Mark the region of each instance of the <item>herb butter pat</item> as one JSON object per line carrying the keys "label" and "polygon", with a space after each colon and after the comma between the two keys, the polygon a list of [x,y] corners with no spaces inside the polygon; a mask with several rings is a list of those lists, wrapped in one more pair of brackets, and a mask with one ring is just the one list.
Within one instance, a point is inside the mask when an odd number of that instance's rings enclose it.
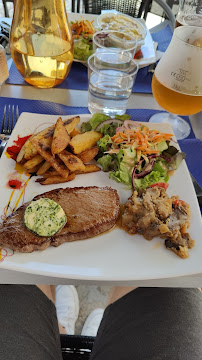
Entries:
{"label": "herb butter pat", "polygon": [[66,216],[64,211],[60,205],[56,202],[48,198],[42,198],[31,202],[27,207],[24,214],[24,223],[27,228],[35,233],[40,236],[51,236],[57,233],[66,223]]}

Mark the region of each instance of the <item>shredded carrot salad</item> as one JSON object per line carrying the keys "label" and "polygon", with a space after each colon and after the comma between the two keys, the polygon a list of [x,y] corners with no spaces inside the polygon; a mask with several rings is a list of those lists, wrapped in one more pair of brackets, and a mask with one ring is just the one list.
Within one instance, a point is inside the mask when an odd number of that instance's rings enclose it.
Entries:
{"label": "shredded carrot salad", "polygon": [[171,140],[173,134],[164,133],[160,133],[156,130],[153,130],[149,129],[145,126],[141,126],[131,130],[132,129],[127,129],[123,131],[119,131],[111,138],[114,144],[120,145],[120,143],[124,147],[131,147],[141,153],[147,155],[154,154],[158,154],[159,152],[157,145],[161,142],[164,141]]}
{"label": "shredded carrot salad", "polygon": [[76,21],[71,24],[71,29],[73,32],[73,36],[74,38],[78,38],[81,35],[92,36],[94,34],[95,30],[93,26],[93,21],[91,22],[87,20],[79,20],[81,21]]}

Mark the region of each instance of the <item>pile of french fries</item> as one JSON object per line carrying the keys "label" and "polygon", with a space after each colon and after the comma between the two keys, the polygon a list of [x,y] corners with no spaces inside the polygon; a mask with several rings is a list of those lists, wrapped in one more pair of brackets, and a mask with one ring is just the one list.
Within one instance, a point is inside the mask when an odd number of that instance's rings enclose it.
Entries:
{"label": "pile of french fries", "polygon": [[17,157],[17,162],[23,165],[26,171],[30,174],[42,176],[35,181],[43,185],[47,185],[61,183],[73,180],[77,174],[90,173],[100,171],[100,168],[96,165],[88,163],[95,158],[98,152],[97,142],[102,136],[101,132],[93,131],[82,133],[81,134],[77,126],[80,121],[80,117],[77,116],[70,119],[62,121],[59,117],[56,124],[47,128],[39,133],[35,134],[28,139],[21,149]]}

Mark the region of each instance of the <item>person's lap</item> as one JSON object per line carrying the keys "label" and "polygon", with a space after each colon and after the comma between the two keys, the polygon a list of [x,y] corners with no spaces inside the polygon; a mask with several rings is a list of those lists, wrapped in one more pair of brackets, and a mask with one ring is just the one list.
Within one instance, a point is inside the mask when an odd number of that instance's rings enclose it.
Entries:
{"label": "person's lap", "polygon": [[[202,333],[202,294],[196,289],[138,288],[120,299],[106,308],[95,342],[91,356],[91,360],[119,360],[126,359],[145,360],[182,359],[197,360],[202,359],[202,347],[201,343]],[[35,286],[24,285],[0,285],[0,296],[1,316],[0,339],[1,344],[0,355],[1,360],[23,359],[36,360],[62,360],[58,327],[54,304]]]}
{"label": "person's lap", "polygon": [[202,359],[202,346],[201,342],[202,334],[202,297],[198,289],[162,288],[138,288],[117,301],[111,305],[106,309],[96,338],[90,360],[123,360],[127,359],[142,360],[197,360]]}
{"label": "person's lap", "polygon": [[23,360],[27,359],[32,360],[61,360],[62,358],[60,343],[60,337],[58,329],[58,325],[56,316],[55,307],[52,301],[48,299],[41,290],[35,286],[27,285],[0,285],[0,306],[1,310],[0,321],[0,360]]}

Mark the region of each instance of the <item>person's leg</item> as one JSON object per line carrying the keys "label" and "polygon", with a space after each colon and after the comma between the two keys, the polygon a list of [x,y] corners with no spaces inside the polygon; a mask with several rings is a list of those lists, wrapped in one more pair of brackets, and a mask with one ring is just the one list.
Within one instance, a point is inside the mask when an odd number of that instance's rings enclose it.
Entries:
{"label": "person's leg", "polygon": [[202,359],[202,295],[198,289],[162,288],[138,288],[123,297],[106,308],[94,345],[90,360],[126,360],[130,359],[141,360],[197,360]]}
{"label": "person's leg", "polygon": [[137,289],[135,287],[119,286],[115,286],[114,288],[113,286],[108,297],[107,304],[106,304],[107,306],[113,303],[121,298],[133,290]]}
{"label": "person's leg", "polygon": [[[56,286],[52,285],[44,285],[38,284],[37,287],[52,301],[55,305],[56,297]],[[58,321],[58,326],[60,335],[61,334],[66,334],[66,331],[64,326]]]}
{"label": "person's leg", "polygon": [[55,307],[52,301],[45,295],[46,291],[42,292],[45,289],[40,289],[36,286],[28,285],[0,285],[1,326],[0,327],[0,360],[23,360],[27,359],[32,360],[62,360],[62,356],[60,343],[60,339],[56,314]]}

